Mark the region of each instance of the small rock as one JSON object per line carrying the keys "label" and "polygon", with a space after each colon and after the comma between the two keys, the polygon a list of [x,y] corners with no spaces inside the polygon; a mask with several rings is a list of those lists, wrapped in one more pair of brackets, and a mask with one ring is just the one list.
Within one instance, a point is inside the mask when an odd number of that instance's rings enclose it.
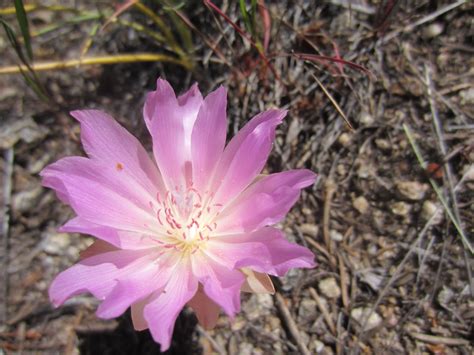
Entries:
{"label": "small rock", "polygon": [[261,308],[266,310],[270,310],[274,308],[274,303],[272,295],[268,294],[256,294],[257,302],[260,304]]}
{"label": "small rock", "polygon": [[333,299],[339,298],[341,294],[341,291],[339,286],[334,278],[330,277],[330,278],[323,279],[319,284],[318,286],[321,293],[328,298]]}
{"label": "small rock", "polygon": [[270,313],[270,311],[273,307],[273,299],[271,295],[267,294],[253,294],[248,301],[244,303],[243,308],[242,306],[244,312],[249,320],[254,320],[263,316]]}
{"label": "small rock", "polygon": [[239,354],[242,355],[252,355],[253,353],[254,347],[252,344],[245,342],[241,342],[239,346]]}
{"label": "small rock", "polygon": [[[369,269],[364,269],[358,272],[359,276],[360,274],[361,281],[365,283],[371,287],[374,291],[378,291],[383,281],[383,276],[380,275],[374,272]],[[377,253],[377,248],[373,254],[371,255],[376,255]]]}
{"label": "small rock", "polygon": [[463,172],[466,176],[465,180],[468,181],[474,181],[474,165],[469,165],[462,170],[464,170]]}
{"label": "small rock", "polygon": [[463,105],[467,105],[474,104],[474,88],[468,88],[470,89],[463,90],[459,93],[460,101],[461,104]]}
{"label": "small rock", "polygon": [[390,142],[388,140],[384,139],[375,139],[375,143],[378,148],[382,150],[387,151],[391,150],[392,146]]}
{"label": "small rock", "polygon": [[437,213],[436,217],[434,218],[433,223],[434,225],[440,224],[443,219],[443,214],[441,213],[441,209],[438,209],[439,205],[429,200],[426,200],[423,204],[421,212],[421,218],[425,221],[426,221],[430,220],[435,213]]}
{"label": "small rock", "polygon": [[42,247],[45,252],[52,255],[63,255],[71,243],[69,234],[65,233],[46,232],[43,236],[43,243]]}
{"label": "small rock", "polygon": [[29,173],[35,175],[33,174],[38,174],[51,160],[51,156],[48,152],[44,152],[39,159],[34,159],[29,161],[27,168]]}
{"label": "small rock", "polygon": [[398,191],[403,197],[413,201],[417,201],[423,199],[428,189],[429,188],[427,184],[423,184],[416,181],[397,181],[396,186]]}
{"label": "small rock", "polygon": [[331,240],[338,242],[339,242],[343,241],[344,237],[341,233],[335,230],[331,230],[330,232],[330,236]]}
{"label": "small rock", "polygon": [[248,321],[242,317],[241,316],[237,316],[235,320],[232,322],[231,323],[231,327],[232,331],[236,332],[241,330],[247,325]]}
{"label": "small rock", "polygon": [[339,136],[338,141],[343,147],[348,147],[352,139],[350,135],[348,133],[344,132]]}
{"label": "small rock", "polygon": [[314,224],[304,223],[299,227],[301,232],[301,233],[305,234],[314,238],[317,237],[319,231],[319,227],[318,226]]}
{"label": "small rock", "polygon": [[312,346],[313,350],[318,354],[322,353],[323,349],[324,351],[324,348],[325,344],[318,340],[314,340]]}
{"label": "small rock", "polygon": [[28,211],[34,207],[38,202],[44,189],[40,186],[37,186],[31,189],[22,191],[15,194],[12,199],[12,206],[15,211],[22,213]]}
{"label": "small rock", "polygon": [[304,343],[306,345],[308,344],[310,340],[310,336],[304,331],[300,331],[300,338],[303,344]]}
{"label": "small rock", "polygon": [[286,275],[280,278],[282,285],[281,287],[283,291],[287,292],[291,290],[298,285],[303,273],[302,269],[298,269],[294,268],[290,269]]}
{"label": "small rock", "polygon": [[298,317],[300,321],[301,322],[307,324],[305,323],[313,322],[317,315],[317,302],[312,299],[303,299],[300,304],[299,306],[298,313]]}
{"label": "small rock", "polygon": [[440,305],[444,307],[448,307],[449,303],[451,302],[454,296],[454,292],[449,288],[445,286],[443,286],[442,290],[438,293],[437,300]]}
{"label": "small rock", "polygon": [[37,125],[32,118],[12,118],[12,119],[1,121],[0,128],[0,149],[7,149],[13,147],[17,142],[21,140],[27,143],[31,143],[39,140],[45,137],[46,133],[46,129]]}
{"label": "small rock", "polygon": [[347,174],[347,170],[345,165],[343,164],[338,164],[336,168],[336,172],[341,176],[345,176]]}
{"label": "small rock", "polygon": [[354,207],[359,213],[364,214],[368,211],[369,207],[369,204],[367,200],[364,196],[359,196],[353,201],[353,205]]}
{"label": "small rock", "polygon": [[407,216],[409,213],[411,209],[411,206],[405,202],[401,201],[393,203],[390,207],[392,212],[392,213],[398,216]]}
{"label": "small rock", "polygon": [[268,319],[268,325],[269,325],[272,332],[274,332],[279,333],[281,329],[281,322],[280,318],[273,316],[269,316]]}
{"label": "small rock", "polygon": [[[365,330],[369,330],[373,329],[377,327],[382,324],[382,319],[380,315],[376,312],[375,311],[370,314],[371,309],[367,307],[360,307],[358,308],[354,308],[351,312],[351,317],[356,321],[362,326],[365,321],[366,323],[364,331]],[[369,319],[366,321],[367,317],[370,313]]]}
{"label": "small rock", "polygon": [[424,28],[422,34],[425,39],[430,39],[434,38],[438,36],[443,32],[444,28],[443,24],[439,23],[432,23]]}
{"label": "small rock", "polygon": [[368,164],[362,164],[358,167],[357,172],[357,176],[360,178],[364,179],[369,178],[369,177],[374,175],[375,171],[375,169],[371,166]]}
{"label": "small rock", "polygon": [[362,112],[359,118],[360,123],[366,126],[369,126],[373,124],[374,123],[374,119],[373,116],[366,112]]}

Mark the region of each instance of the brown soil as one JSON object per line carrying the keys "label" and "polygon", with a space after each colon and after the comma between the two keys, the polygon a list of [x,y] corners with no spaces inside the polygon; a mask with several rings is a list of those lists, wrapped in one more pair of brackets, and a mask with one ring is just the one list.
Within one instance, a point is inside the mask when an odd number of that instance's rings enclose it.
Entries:
{"label": "brown soil", "polygon": [[[471,354],[473,350],[474,287],[472,276],[473,259],[452,221],[456,219],[469,240],[473,231],[474,161],[473,6],[467,2],[449,7],[450,1],[394,1],[399,5],[385,20],[375,1],[353,1],[351,8],[343,7],[344,1],[283,1],[267,4],[273,20],[269,52],[276,77],[256,53],[224,19],[198,2],[181,9],[203,34],[193,33],[196,71],[190,72],[177,65],[158,63],[138,63],[82,67],[40,73],[40,80],[51,97],[49,104],[39,100],[18,75],[0,76],[0,219],[3,229],[0,241],[0,353],[15,354],[155,354],[160,350],[147,332],[134,332],[128,313],[115,321],[103,321],[93,315],[98,302],[86,294],[75,298],[62,307],[54,310],[47,299],[47,289],[54,276],[77,261],[79,253],[92,241],[88,236],[60,234],[56,229],[73,216],[72,210],[60,203],[52,191],[40,187],[39,171],[46,165],[67,155],[82,155],[78,125],[67,113],[72,109],[96,107],[110,112],[150,148],[150,142],[141,114],[145,93],[153,88],[157,76],[166,77],[179,92],[196,80],[205,94],[221,83],[228,88],[229,135],[234,133],[257,112],[272,106],[287,108],[290,113],[281,127],[266,169],[270,172],[306,167],[321,175],[313,189],[307,189],[281,226],[291,240],[313,249],[319,264],[314,270],[295,270],[276,282],[276,296],[242,295],[242,311],[232,323],[223,315],[212,332],[199,327],[192,312],[185,309],[176,323],[171,354],[359,354],[423,353],[438,354]],[[68,26],[33,39],[38,61],[77,57],[91,23]],[[150,40],[128,28],[112,24],[95,39],[89,55],[164,51]],[[370,69],[371,75],[325,61],[308,62],[282,54],[298,52],[335,56],[335,46],[343,58]],[[31,13],[30,20],[34,30],[69,16],[66,12],[52,17],[47,12]],[[429,168],[420,167],[402,125],[408,125]],[[18,62],[4,35],[0,40],[2,66]],[[454,218],[449,217],[428,179],[438,184]],[[229,2],[224,11],[234,20],[241,18],[238,2]],[[354,127],[351,131],[320,85],[330,93]],[[139,22],[145,19],[135,11],[128,11],[124,18]],[[95,10],[94,2],[78,1],[78,8]],[[219,52],[213,53],[202,37],[215,41]],[[4,18],[14,24],[12,15]]]}

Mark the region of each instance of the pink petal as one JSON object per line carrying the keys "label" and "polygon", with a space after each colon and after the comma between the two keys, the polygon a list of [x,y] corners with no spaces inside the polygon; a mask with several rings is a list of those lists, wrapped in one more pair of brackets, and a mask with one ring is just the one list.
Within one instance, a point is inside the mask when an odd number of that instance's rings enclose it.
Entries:
{"label": "pink petal", "polygon": [[241,270],[246,276],[246,280],[242,287],[241,291],[246,292],[262,294],[274,294],[275,290],[271,279],[268,275],[264,273],[254,272],[253,270],[246,268],[242,268]]}
{"label": "pink petal", "polygon": [[215,235],[236,233],[243,232],[249,232],[264,226],[274,224],[280,222],[285,216],[293,205],[299,198],[300,190],[314,183],[316,176],[314,173],[308,170],[293,170],[270,175],[259,180],[248,188],[229,206],[221,213],[217,222],[217,229],[214,233]]}
{"label": "pink petal", "polygon": [[140,331],[147,329],[148,329],[148,324],[143,314],[145,306],[153,299],[155,299],[156,294],[155,294],[150,295],[150,296],[138,301],[131,305],[131,312],[132,322],[135,330]]}
{"label": "pink petal", "polygon": [[227,93],[224,87],[220,87],[208,95],[200,108],[192,133],[191,145],[193,177],[194,186],[200,191],[204,191],[212,177],[215,167],[222,154],[225,145],[227,122],[226,115]]}
{"label": "pink petal", "polygon": [[187,304],[195,311],[197,318],[199,322],[206,330],[210,330],[214,328],[217,322],[219,315],[220,311],[220,307],[214,302],[200,289],[199,289],[195,295]]}
{"label": "pink petal", "polygon": [[193,272],[203,286],[205,292],[208,297],[222,307],[227,314],[232,318],[240,309],[240,289],[245,279],[241,272],[237,270],[231,269],[223,265],[216,262],[212,259],[203,254],[195,254],[192,259]]}
{"label": "pink petal", "polygon": [[169,259],[163,256],[159,259],[149,263],[136,272],[126,277],[118,279],[115,286],[98,308],[96,314],[102,318],[108,319],[117,317],[124,313],[129,306],[138,301],[148,296],[156,291],[161,291],[168,281],[171,275],[172,265],[168,265]]}
{"label": "pink petal", "polygon": [[41,172],[43,179],[43,185],[57,190],[66,195],[71,206],[80,217],[94,223],[120,229],[146,233],[152,228],[158,230],[162,229],[149,205],[147,211],[144,205],[149,204],[151,196],[148,196],[135,185],[126,181],[122,181],[118,178],[114,179],[103,167],[100,163],[82,157],[68,157],[50,165]]}
{"label": "pink petal", "polygon": [[80,258],[81,260],[95,256],[99,254],[103,254],[109,252],[118,250],[115,246],[99,239],[100,240],[95,240],[90,246],[81,252],[80,253]]}
{"label": "pink petal", "polygon": [[172,334],[175,322],[181,310],[186,304],[195,294],[197,290],[198,284],[197,280],[190,271],[189,261],[182,259],[177,267],[173,270],[171,278],[161,294],[144,307],[144,316],[147,322],[154,340],[161,344],[161,351],[166,351],[169,347],[171,342]]}
{"label": "pink petal", "polygon": [[228,203],[251,183],[260,172],[264,166],[271,150],[273,141],[275,137],[275,130],[277,125],[280,124],[287,111],[277,110],[268,110],[256,116],[248,123],[243,128],[230,142],[225,149],[219,163],[216,168],[216,174],[213,180],[213,188],[217,189],[215,200],[224,205]]}
{"label": "pink petal", "polygon": [[291,268],[311,268],[315,266],[313,253],[309,249],[293,243],[288,242],[280,230],[270,227],[265,227],[249,234],[245,234],[212,238],[208,243],[206,251],[214,258],[223,264],[230,268],[237,268],[248,267],[255,271],[277,276],[282,276]]}
{"label": "pink petal", "polygon": [[186,93],[180,97],[176,98],[174,91],[167,81],[158,78],[157,85],[157,90],[148,94],[144,108],[144,115],[146,123],[153,140],[153,150],[155,158],[165,180],[168,190],[174,190],[176,186],[186,186],[185,184],[190,182],[192,178],[191,172],[187,167],[192,162],[191,151],[191,137],[194,124],[203,101],[202,96],[196,84]]}
{"label": "pink petal", "polygon": [[131,251],[119,250],[97,255],[83,260],[75,265],[59,274],[52,283],[49,289],[50,300],[55,306],[59,306],[69,298],[78,294],[86,292],[90,292],[97,298],[101,300],[105,298],[112,290],[116,284],[117,280],[135,271],[150,262],[150,251]]}
{"label": "pink petal", "polygon": [[157,191],[164,192],[163,184],[161,176],[156,166],[150,158],[148,154],[138,140],[109,115],[103,112],[95,110],[83,110],[81,111],[74,111],[70,114],[77,119],[81,124],[81,136],[84,149],[89,157],[113,168],[120,170],[121,176],[127,176],[128,179],[135,181],[135,184],[140,186],[151,195],[156,196]]}
{"label": "pink petal", "polygon": [[153,240],[153,238],[143,232],[136,232],[124,230],[120,230],[113,227],[105,226],[90,222],[82,217],[75,217],[69,221],[59,229],[61,232],[76,233],[81,233],[90,235],[111,244],[116,247],[122,249],[129,249],[133,250],[138,249],[144,249],[158,246]]}

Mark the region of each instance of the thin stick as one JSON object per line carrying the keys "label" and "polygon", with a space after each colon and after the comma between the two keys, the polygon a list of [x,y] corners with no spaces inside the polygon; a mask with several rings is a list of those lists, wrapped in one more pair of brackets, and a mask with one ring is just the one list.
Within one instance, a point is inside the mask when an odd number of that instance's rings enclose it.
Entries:
{"label": "thin stick", "polygon": [[324,199],[323,216],[323,234],[325,243],[328,250],[331,255],[332,251],[332,245],[330,235],[330,227],[329,229],[330,221],[330,214],[332,197],[335,191],[335,187],[334,183],[329,179],[325,185]]}
{"label": "thin stick", "polygon": [[420,333],[414,332],[409,332],[408,334],[415,339],[418,340],[428,343],[435,344],[442,344],[450,346],[467,346],[470,344],[469,340],[465,339],[457,338],[451,338]]}
{"label": "thin stick", "polygon": [[303,341],[298,328],[289,311],[286,305],[283,297],[278,293],[275,294],[276,300],[276,304],[286,323],[291,334],[295,341],[297,346],[299,349],[301,354],[305,355],[309,355],[311,354],[306,346]]}
{"label": "thin stick", "polygon": [[344,263],[342,256],[338,253],[338,261],[340,274],[340,278],[342,301],[343,304],[345,309],[348,310],[349,308],[349,297],[347,289],[348,283],[348,278]]}
{"label": "thin stick", "polygon": [[330,330],[333,335],[336,336],[336,328],[332,318],[329,312],[320,298],[317,292],[314,288],[310,287],[309,291],[311,295],[316,302],[318,307],[322,314],[324,319]]}
{"label": "thin stick", "polygon": [[13,164],[14,158],[14,151],[12,147],[4,151],[4,159],[5,163],[3,187],[3,197],[1,234],[2,238],[1,250],[0,251],[1,263],[2,267],[1,280],[2,289],[0,309],[0,324],[6,324],[7,316],[8,283],[8,261],[9,239],[9,227],[10,211],[12,187]]}
{"label": "thin stick", "polygon": [[[32,64],[31,67],[36,71],[56,70],[81,66],[82,65],[96,65],[141,62],[169,62],[181,65],[187,68],[188,64],[179,59],[164,54],[144,53],[138,53],[136,54],[122,54],[106,56],[91,57],[87,57],[80,59],[76,59]],[[28,69],[23,65],[15,65],[13,66],[0,67],[0,75],[5,74],[17,74]]]}

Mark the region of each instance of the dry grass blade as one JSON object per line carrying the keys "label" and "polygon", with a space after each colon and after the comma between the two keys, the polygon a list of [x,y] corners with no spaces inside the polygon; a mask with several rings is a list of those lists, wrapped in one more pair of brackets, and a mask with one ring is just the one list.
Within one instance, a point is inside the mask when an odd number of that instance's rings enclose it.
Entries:
{"label": "dry grass blade", "polygon": [[345,114],[340,107],[336,101],[321,82],[320,81],[313,73],[312,76],[321,88],[325,94],[331,102],[335,108],[344,120],[348,127],[352,130],[354,129],[352,125]]}
{"label": "dry grass blade", "polygon": [[[41,63],[36,63],[31,67],[36,71],[59,70],[61,69],[77,67],[84,65],[97,65],[142,62],[168,62],[178,64],[188,69],[190,69],[188,64],[177,58],[162,54],[146,53],[138,53],[136,54],[128,54],[104,56],[92,57],[88,57],[80,59],[74,59],[70,60]],[[8,66],[0,68],[0,74],[17,74],[26,69],[24,66]]]}

